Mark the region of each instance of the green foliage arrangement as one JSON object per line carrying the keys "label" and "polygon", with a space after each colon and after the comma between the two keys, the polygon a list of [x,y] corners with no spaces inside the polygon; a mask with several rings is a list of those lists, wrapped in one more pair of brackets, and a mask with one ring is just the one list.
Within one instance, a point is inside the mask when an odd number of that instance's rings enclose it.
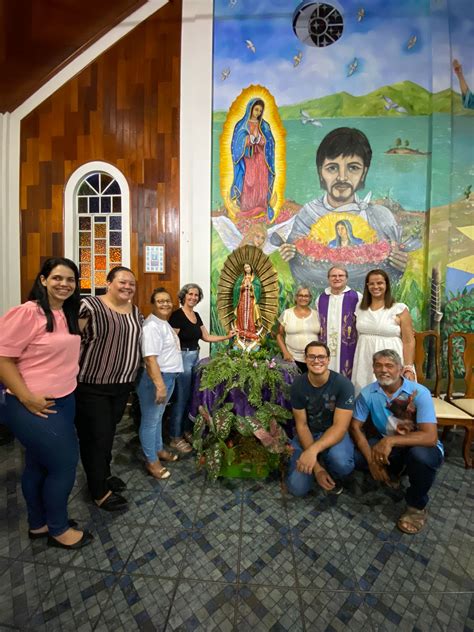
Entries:
{"label": "green foliage arrangement", "polygon": [[[444,307],[444,317],[441,322],[442,328],[444,353],[442,354],[443,366],[443,373],[447,374],[447,340],[450,333],[457,332],[462,332],[469,333],[474,332],[474,290],[465,287],[462,292],[455,294],[451,292],[449,298]],[[455,340],[455,354],[454,359],[455,375],[459,377],[463,375],[462,350],[462,339]]]}
{"label": "green foliage arrangement", "polygon": [[268,465],[275,467],[279,462],[279,455],[288,453],[288,438],[281,424],[291,417],[291,413],[277,404],[266,402],[251,416],[239,416],[232,411],[233,403],[223,404],[212,416],[206,408],[201,406],[195,421],[193,435],[193,446],[197,452],[198,458],[198,464],[206,469],[211,480],[216,480],[223,468],[228,467],[235,463],[250,463],[260,470]]}
{"label": "green foliage arrangement", "polygon": [[[262,392],[265,386],[270,390],[270,397],[273,402],[276,397],[277,391],[287,392],[288,386],[285,382],[282,372],[280,371],[274,358],[269,359],[267,349],[262,349],[252,353],[243,353],[237,350],[217,353],[208,363],[201,368],[201,390],[214,390],[218,385],[223,385],[223,393],[217,402],[218,405],[223,402],[232,388],[237,388],[245,392],[251,406],[259,408],[262,404]],[[289,365],[288,371],[296,370]]]}

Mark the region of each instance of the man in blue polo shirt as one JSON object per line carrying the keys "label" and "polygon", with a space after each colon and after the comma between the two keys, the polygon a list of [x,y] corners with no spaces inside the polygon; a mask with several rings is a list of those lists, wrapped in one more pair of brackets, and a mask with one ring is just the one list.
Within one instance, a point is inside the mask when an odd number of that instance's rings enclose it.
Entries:
{"label": "man in blue polo shirt", "polygon": [[[438,439],[436,418],[430,391],[422,385],[402,378],[403,364],[397,352],[387,349],[375,353],[373,357],[373,369],[377,381],[363,388],[356,400],[351,429],[352,437],[357,448],[356,455],[356,465],[367,464],[373,479],[389,484],[393,478],[399,477],[406,468],[410,484],[406,492],[407,508],[396,524],[402,532],[409,534],[418,533],[425,525],[427,514],[428,493],[434,481],[437,471],[443,462],[443,448]],[[363,430],[363,426],[369,415],[379,437],[369,442]],[[408,420],[412,412],[412,421]]]}

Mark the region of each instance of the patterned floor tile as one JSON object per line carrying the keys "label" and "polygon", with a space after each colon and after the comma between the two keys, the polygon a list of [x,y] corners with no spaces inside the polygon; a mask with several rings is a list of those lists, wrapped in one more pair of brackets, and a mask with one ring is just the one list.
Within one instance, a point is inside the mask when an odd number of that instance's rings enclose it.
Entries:
{"label": "patterned floor tile", "polygon": [[205,530],[200,529],[193,531],[189,540],[181,575],[185,578],[233,583],[237,580],[240,533],[225,531],[217,532],[211,529]]}
{"label": "patterned floor tile", "polygon": [[[469,621],[469,613],[473,608],[473,594],[459,594],[451,593],[445,594],[433,593],[429,595],[398,593],[372,593],[364,595],[364,603],[369,610],[371,619],[376,630],[382,632],[388,632],[398,630],[407,630],[419,632],[445,632],[469,630],[465,623]],[[471,626],[474,622],[471,618]]]}
{"label": "patterned floor tile", "polygon": [[71,562],[72,566],[108,572],[120,573],[125,567],[126,563],[137,543],[144,528],[143,526],[133,525],[122,522],[115,522],[114,524],[97,527],[93,534],[94,538],[92,544],[83,548],[78,550]]}
{"label": "patterned floor tile", "polygon": [[306,588],[332,590],[354,590],[356,586],[354,573],[346,554],[343,544],[334,539],[326,540],[315,538],[303,538],[293,535],[293,542],[295,554],[296,571],[298,583],[301,588]]}
{"label": "patterned floor tile", "polygon": [[316,632],[355,632],[362,631],[367,632],[373,629],[369,614],[369,609],[366,605],[362,596],[355,592],[349,592],[341,591],[337,592],[305,590],[301,593],[303,613],[306,629]]}
{"label": "patterned floor tile", "polygon": [[171,528],[164,530],[159,529],[153,526],[148,526],[142,531],[125,568],[125,573],[144,575],[154,577],[176,578],[180,572],[183,565],[188,542],[192,537],[192,532],[187,530],[176,530]]}
{"label": "patterned floor tile", "polygon": [[172,494],[166,490],[158,497],[157,502],[150,513],[147,520],[148,525],[156,526],[159,530],[168,529],[188,529],[193,527],[201,496],[201,491],[196,489],[192,486],[183,486],[178,490],[174,490]]}
{"label": "patterned floor tile", "polygon": [[220,530],[240,531],[241,527],[242,501],[242,495],[240,489],[226,489],[207,487],[200,499],[194,524],[195,528],[216,528]]}
{"label": "patterned floor tile", "polygon": [[41,600],[40,606],[29,623],[33,629],[56,630],[76,632],[77,631],[86,632],[94,630],[103,608],[109,599],[113,588],[118,580],[117,575],[82,569],[60,569],[50,566],[45,566],[47,578],[43,578],[43,587],[50,586],[47,596]]}
{"label": "patterned floor tile", "polygon": [[292,543],[288,536],[282,536],[269,530],[267,534],[242,534],[240,566],[240,574],[239,579],[241,583],[247,583],[278,586],[294,587],[296,582]]}
{"label": "patterned floor tile", "polygon": [[289,524],[292,532],[295,532],[302,537],[320,537],[324,539],[333,538],[337,538],[339,534],[332,510],[332,500],[328,497],[321,495],[315,496],[311,494],[304,498],[287,497],[286,502]]}
{"label": "patterned floor tile", "polygon": [[273,499],[260,497],[256,498],[253,494],[243,500],[242,528],[242,532],[247,533],[252,533],[258,535],[262,535],[269,532],[269,531],[283,535],[289,534],[289,524],[287,511],[285,501],[281,498],[277,498]]}
{"label": "patterned floor tile", "polygon": [[57,566],[53,569],[43,565],[30,563],[22,560],[12,561],[0,577],[0,615],[0,624],[25,628],[32,618],[44,599],[51,586],[51,581],[59,579],[62,571]]}
{"label": "patterned floor tile", "polygon": [[236,587],[228,584],[207,582],[193,582],[182,580],[179,584],[174,599],[165,632],[175,631],[230,632],[234,629],[235,610],[237,598]]}
{"label": "patterned floor tile", "polygon": [[296,590],[279,587],[240,586],[238,597],[238,608],[236,630],[251,630],[255,632],[299,632],[304,629],[299,599]]}
{"label": "patterned floor tile", "polygon": [[119,579],[110,599],[103,607],[101,616],[95,628],[96,632],[131,632],[137,630],[141,632],[164,632],[175,584],[174,582],[162,579],[129,575],[125,574]]}
{"label": "patterned floor tile", "polygon": [[454,592],[474,591],[474,582],[456,561],[449,551],[446,543],[429,541],[421,542],[405,539],[397,543],[391,542],[382,542],[367,538],[368,539],[359,541],[357,548],[347,544],[349,562],[354,569],[359,588],[368,591],[397,591],[425,593],[454,591]]}

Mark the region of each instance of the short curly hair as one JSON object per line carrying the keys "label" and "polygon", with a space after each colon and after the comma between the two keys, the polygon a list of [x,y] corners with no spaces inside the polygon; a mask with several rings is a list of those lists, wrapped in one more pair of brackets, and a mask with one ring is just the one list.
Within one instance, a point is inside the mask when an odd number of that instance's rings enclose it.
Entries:
{"label": "short curly hair", "polygon": [[200,302],[203,298],[203,292],[200,286],[194,283],[188,283],[188,284],[183,285],[178,294],[178,298],[180,303],[180,305],[184,305],[184,302],[186,294],[192,289],[196,289],[197,290],[199,295],[198,302]]}

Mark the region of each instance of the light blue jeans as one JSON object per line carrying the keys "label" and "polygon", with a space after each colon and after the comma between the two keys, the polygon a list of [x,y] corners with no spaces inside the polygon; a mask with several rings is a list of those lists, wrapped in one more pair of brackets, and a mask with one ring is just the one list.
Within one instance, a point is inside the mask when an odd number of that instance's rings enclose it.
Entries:
{"label": "light blue jeans", "polygon": [[192,394],[193,371],[199,360],[199,350],[187,351],[181,351],[183,363],[183,373],[179,373],[176,382],[175,400],[172,406],[170,418],[170,437],[174,438],[181,437],[184,431],[191,431],[191,422],[188,416]]}
{"label": "light blue jeans", "polygon": [[[355,465],[354,458],[354,445],[348,433],[346,433],[340,442],[322,452],[319,456],[321,463],[335,481],[337,482],[349,475],[353,470]],[[313,473],[309,475],[296,470],[296,462],[302,453],[303,449],[296,435],[290,443],[294,450],[290,461],[287,479],[287,487],[290,494],[297,496],[304,496],[316,485]],[[323,433],[317,433],[312,435],[314,440],[318,439]]]}
{"label": "light blue jeans", "polygon": [[157,453],[163,449],[162,432],[162,419],[165,408],[173,392],[178,373],[162,373],[162,377],[167,391],[166,402],[162,404],[156,404],[156,387],[145,370],[143,372],[138,384],[137,391],[140,403],[141,413],[141,420],[139,432],[139,436],[143,452],[148,462],[153,464],[157,459]]}

